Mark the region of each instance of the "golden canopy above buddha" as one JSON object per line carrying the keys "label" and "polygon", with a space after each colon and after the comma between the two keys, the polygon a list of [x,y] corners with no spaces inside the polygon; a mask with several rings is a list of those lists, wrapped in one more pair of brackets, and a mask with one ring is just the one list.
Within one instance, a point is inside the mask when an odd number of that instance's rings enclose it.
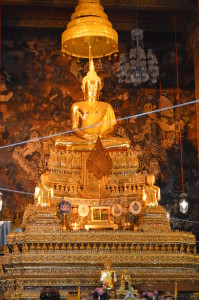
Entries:
{"label": "golden canopy above buddha", "polygon": [[73,103],[71,110],[71,118],[72,130],[74,130],[74,136],[67,136],[59,138],[56,142],[56,147],[64,147],[70,150],[92,150],[99,136],[103,145],[106,149],[118,149],[125,150],[130,147],[130,141],[127,139],[115,137],[111,136],[114,132],[114,128],[116,124],[116,120],[114,111],[111,105],[105,102],[98,101],[101,88],[101,79],[97,75],[94,69],[93,59],[91,59],[89,70],[87,74],[83,79],[82,84],[82,88],[84,95],[84,101]]}
{"label": "golden canopy above buddha", "polygon": [[113,53],[118,51],[118,36],[116,31],[112,27],[112,25],[108,18],[107,14],[104,12],[104,8],[100,4],[100,0],[79,0],[74,12],[71,17],[71,21],[67,25],[67,29],[63,32],[62,37],[62,52],[77,57],[85,58],[90,57],[89,51],[89,47],[92,47],[92,56],[97,58],[110,55]]}

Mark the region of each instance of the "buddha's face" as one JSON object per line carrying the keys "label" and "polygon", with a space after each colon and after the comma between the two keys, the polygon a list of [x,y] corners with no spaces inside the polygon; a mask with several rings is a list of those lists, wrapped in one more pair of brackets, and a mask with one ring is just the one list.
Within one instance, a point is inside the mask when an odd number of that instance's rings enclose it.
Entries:
{"label": "buddha's face", "polygon": [[107,258],[104,263],[104,264],[106,268],[106,269],[110,269],[111,265],[111,263]]}
{"label": "buddha's face", "polygon": [[153,185],[155,182],[155,176],[151,174],[147,176],[147,184],[149,185]]}
{"label": "buddha's face", "polygon": [[47,181],[47,177],[46,174],[42,174],[41,177],[41,184],[44,184],[45,185]]}
{"label": "buddha's face", "polygon": [[99,96],[100,89],[99,82],[94,80],[88,80],[85,85],[85,100],[90,102],[94,102],[98,100]]}

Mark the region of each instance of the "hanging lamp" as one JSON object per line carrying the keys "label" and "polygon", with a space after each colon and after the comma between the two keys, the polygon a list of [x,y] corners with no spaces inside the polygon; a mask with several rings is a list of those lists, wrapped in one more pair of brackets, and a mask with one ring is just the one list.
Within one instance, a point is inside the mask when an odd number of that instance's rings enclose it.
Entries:
{"label": "hanging lamp", "polygon": [[180,212],[184,214],[186,214],[188,210],[189,204],[187,200],[186,199],[188,195],[184,193],[183,193],[179,195],[180,199],[179,208],[180,208]]}
{"label": "hanging lamp", "polygon": [[118,50],[118,37],[117,32],[113,29],[110,21],[108,21],[108,16],[104,12],[104,8],[100,4],[100,0],[79,0],[74,12],[71,17],[71,21],[67,25],[67,29],[63,32],[62,37],[62,52],[79,58],[89,58],[89,45],[91,50],[91,54],[93,58],[98,58],[110,55]]}

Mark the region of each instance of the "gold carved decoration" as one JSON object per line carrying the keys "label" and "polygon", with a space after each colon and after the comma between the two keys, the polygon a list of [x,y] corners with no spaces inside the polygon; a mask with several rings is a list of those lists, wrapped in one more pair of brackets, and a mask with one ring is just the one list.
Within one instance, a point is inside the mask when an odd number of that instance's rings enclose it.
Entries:
{"label": "gold carved decoration", "polygon": [[111,158],[109,154],[103,146],[101,142],[100,137],[98,137],[95,147],[91,152],[87,160],[86,166],[90,174],[92,174],[95,178],[99,180],[103,178],[101,177],[107,176],[110,172],[113,166]]}

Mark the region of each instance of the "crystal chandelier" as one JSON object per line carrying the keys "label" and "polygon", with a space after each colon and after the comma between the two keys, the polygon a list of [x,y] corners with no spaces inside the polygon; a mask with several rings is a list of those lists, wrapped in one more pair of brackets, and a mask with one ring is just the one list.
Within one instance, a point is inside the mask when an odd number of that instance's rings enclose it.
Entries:
{"label": "crystal chandelier", "polygon": [[133,83],[135,87],[139,85],[143,82],[150,80],[155,84],[159,75],[159,70],[157,56],[153,53],[152,49],[148,49],[147,54],[145,54],[143,40],[143,30],[137,28],[131,31],[132,44],[132,48],[130,51],[129,58],[127,58],[125,54],[121,54],[119,63],[120,63],[119,83]]}

